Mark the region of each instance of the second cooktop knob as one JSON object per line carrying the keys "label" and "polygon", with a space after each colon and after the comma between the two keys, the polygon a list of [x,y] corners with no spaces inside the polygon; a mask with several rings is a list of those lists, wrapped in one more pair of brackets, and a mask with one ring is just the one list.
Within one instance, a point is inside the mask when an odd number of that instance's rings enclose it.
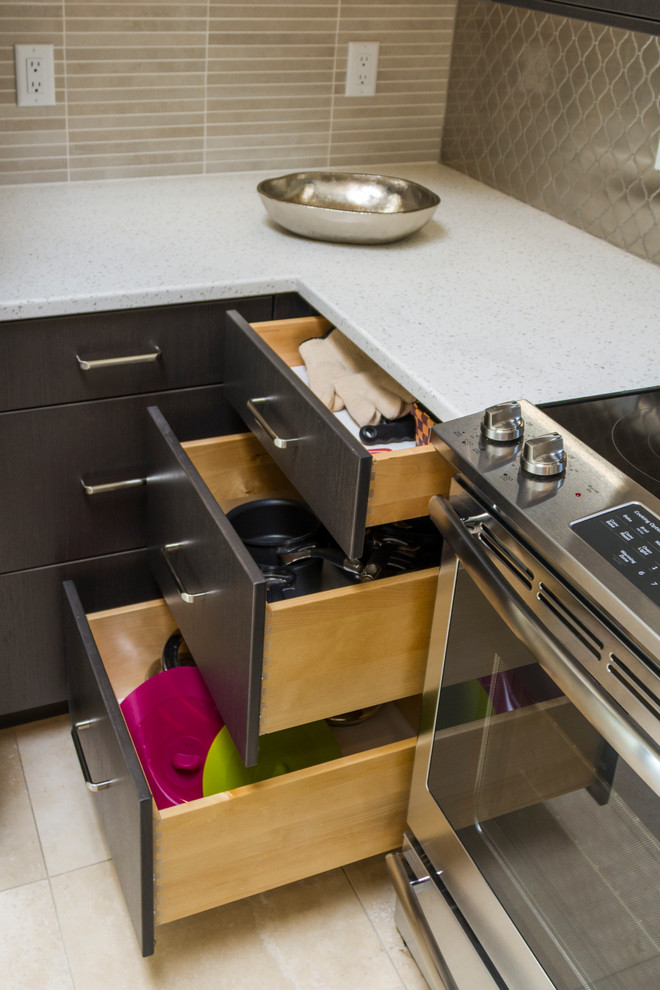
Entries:
{"label": "second cooktop knob", "polygon": [[521,408],[519,402],[505,402],[487,408],[484,413],[481,425],[482,434],[489,440],[499,442],[513,442],[521,438],[524,431],[524,423],[521,413]]}
{"label": "second cooktop knob", "polygon": [[567,457],[564,448],[563,437],[557,433],[551,433],[527,440],[524,445],[521,460],[522,469],[529,474],[539,477],[555,477],[566,470]]}

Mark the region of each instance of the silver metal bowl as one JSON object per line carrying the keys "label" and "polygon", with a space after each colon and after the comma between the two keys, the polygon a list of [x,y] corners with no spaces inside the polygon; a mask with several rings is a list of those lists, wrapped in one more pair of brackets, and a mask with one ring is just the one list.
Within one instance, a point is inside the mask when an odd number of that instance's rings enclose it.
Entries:
{"label": "silver metal bowl", "polygon": [[336,172],[308,171],[266,179],[259,183],[257,190],[270,217],[286,229],[310,238],[328,241],[370,244],[391,242],[406,237],[426,224],[431,218],[440,200],[436,194],[421,185],[405,179],[380,175]]}

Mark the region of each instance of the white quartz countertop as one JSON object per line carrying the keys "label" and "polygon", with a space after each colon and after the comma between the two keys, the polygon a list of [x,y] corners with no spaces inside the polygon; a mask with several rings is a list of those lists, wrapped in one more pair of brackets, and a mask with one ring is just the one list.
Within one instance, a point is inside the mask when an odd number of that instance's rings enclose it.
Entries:
{"label": "white quartz countertop", "polygon": [[433,219],[423,230],[401,242],[375,246],[340,245],[307,240],[285,232],[270,221],[254,188],[263,175],[247,173],[213,176],[6,187],[0,190],[0,320],[296,290],[410,388],[441,419],[453,418],[506,399],[527,398],[534,403],[657,385],[660,378],[660,268],[440,165],[396,166],[380,170],[414,179],[438,192],[442,200]]}

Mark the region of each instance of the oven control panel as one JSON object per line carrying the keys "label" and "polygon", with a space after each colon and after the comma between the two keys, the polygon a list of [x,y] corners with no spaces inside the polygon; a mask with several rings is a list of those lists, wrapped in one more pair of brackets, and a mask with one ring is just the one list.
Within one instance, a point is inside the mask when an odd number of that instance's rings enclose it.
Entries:
{"label": "oven control panel", "polygon": [[602,557],[614,566],[644,594],[660,605],[660,518],[639,503],[630,503],[572,523],[572,529]]}
{"label": "oven control panel", "polygon": [[483,506],[513,532],[519,534],[535,553],[630,633],[645,650],[660,656],[660,573],[660,501],[573,434],[559,426],[547,412],[526,401],[501,403],[476,413],[433,426],[432,443],[464,480]]}

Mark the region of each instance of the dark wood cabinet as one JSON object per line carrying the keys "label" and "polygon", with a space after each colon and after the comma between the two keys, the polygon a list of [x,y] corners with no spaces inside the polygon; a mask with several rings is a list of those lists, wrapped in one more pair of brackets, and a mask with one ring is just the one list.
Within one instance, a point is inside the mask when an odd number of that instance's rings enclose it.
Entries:
{"label": "dark wood cabinet", "polygon": [[[224,391],[242,417],[255,384],[273,396],[284,427],[315,435],[313,444],[296,444],[293,459],[277,463],[267,438],[245,431],[182,442],[158,406],[148,409],[147,533],[149,561],[163,597],[86,615],[74,583],[67,584],[72,732],[88,787],[104,785],[97,795],[99,811],[142,951],[149,955],[159,925],[389,849],[399,841],[404,827],[418,710],[410,701],[422,688],[437,573],[434,567],[360,583],[329,566],[333,578],[299,596],[268,601],[264,576],[231,524],[231,508],[256,499],[301,497],[291,480],[306,477],[308,499],[327,526],[335,508],[324,492],[333,477],[335,452],[343,444],[350,459],[357,444],[345,427],[338,427],[316,397],[295,382],[289,366],[298,362],[296,339],[325,328],[318,318],[284,319],[251,325],[237,315],[227,320]],[[337,751],[332,759],[220,794],[208,793],[168,808],[149,803],[147,786],[117,704],[153,673],[164,642],[176,627],[180,630],[245,764],[256,763],[262,736],[375,705],[380,710],[363,724],[334,728]],[[384,457],[361,455],[369,484],[363,493],[358,472],[342,480],[346,505],[362,499],[361,523],[349,528],[362,546],[366,518],[392,521],[423,512],[432,492],[448,490],[448,472],[433,449],[411,448]]]}
{"label": "dark wood cabinet", "polygon": [[[260,320],[311,309],[293,293],[153,307],[0,323],[0,449],[4,470],[0,480],[0,670],[0,722],[14,721],[54,705],[64,705],[67,699],[61,631],[61,583],[64,578],[97,574],[100,589],[109,581],[122,591],[121,563],[113,573],[112,555],[126,552],[127,574],[131,569],[131,552],[146,546],[145,490],[147,406],[159,406],[182,439],[234,432],[241,421],[222,396],[224,318],[228,309],[238,306],[248,319]],[[106,597],[98,607],[107,607],[111,597]],[[127,480],[135,485],[116,487]]]}

